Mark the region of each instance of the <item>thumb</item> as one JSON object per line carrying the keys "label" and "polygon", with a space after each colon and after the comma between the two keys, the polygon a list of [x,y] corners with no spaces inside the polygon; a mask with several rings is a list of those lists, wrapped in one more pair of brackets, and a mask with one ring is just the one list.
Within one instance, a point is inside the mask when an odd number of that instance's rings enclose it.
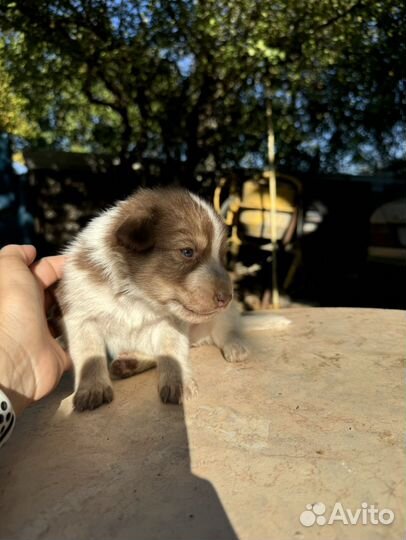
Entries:
{"label": "thumb", "polygon": [[0,251],[0,258],[5,257],[13,257],[19,259],[28,266],[35,260],[36,254],[36,248],[32,245],[20,245],[10,244],[3,247]]}

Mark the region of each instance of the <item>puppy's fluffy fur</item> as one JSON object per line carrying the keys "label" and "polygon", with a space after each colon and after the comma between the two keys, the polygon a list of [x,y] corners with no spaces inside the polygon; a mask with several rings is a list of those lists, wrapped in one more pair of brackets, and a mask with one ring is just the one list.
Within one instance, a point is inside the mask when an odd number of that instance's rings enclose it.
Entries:
{"label": "puppy's fluffy fur", "polygon": [[220,348],[227,361],[241,361],[248,355],[241,336],[238,313],[232,303],[232,284],[225,268],[226,246],[226,232],[223,223],[208,203],[185,190],[160,188],[152,190],[142,189],[97,217],[80,233],[66,251],[68,259],[57,294],[61,308],[64,334],[75,369],[75,386],[74,405],[77,410],[93,409],[113,399],[113,392],[106,359],[111,358],[110,371],[115,377],[127,377],[157,366],[159,395],[163,402],[178,403],[196,392],[196,385],[192,377],[188,358],[190,345],[212,343]]}

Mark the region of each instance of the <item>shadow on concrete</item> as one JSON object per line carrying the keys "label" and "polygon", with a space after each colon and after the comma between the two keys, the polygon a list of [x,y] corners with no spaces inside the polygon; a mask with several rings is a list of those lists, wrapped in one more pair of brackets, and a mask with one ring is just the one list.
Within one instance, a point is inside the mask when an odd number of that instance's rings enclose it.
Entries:
{"label": "shadow on concrete", "polygon": [[14,435],[1,451],[0,468],[0,540],[69,539],[84,540],[113,538],[119,540],[238,540],[218,496],[211,483],[194,475],[191,471],[190,451],[183,407],[161,404],[157,396],[155,374],[150,371],[130,379],[114,382],[115,400],[109,405],[92,412],[74,413],[71,408],[72,381],[70,376],[65,377],[57,391],[41,403],[26,411],[19,421]]}

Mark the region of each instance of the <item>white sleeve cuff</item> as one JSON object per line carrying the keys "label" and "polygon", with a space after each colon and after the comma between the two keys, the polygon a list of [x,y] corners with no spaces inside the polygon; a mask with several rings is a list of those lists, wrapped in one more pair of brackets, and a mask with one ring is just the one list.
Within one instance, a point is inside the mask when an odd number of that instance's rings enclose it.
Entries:
{"label": "white sleeve cuff", "polygon": [[14,428],[16,415],[15,414],[11,402],[2,390],[0,390],[0,447],[3,446],[10,436]]}

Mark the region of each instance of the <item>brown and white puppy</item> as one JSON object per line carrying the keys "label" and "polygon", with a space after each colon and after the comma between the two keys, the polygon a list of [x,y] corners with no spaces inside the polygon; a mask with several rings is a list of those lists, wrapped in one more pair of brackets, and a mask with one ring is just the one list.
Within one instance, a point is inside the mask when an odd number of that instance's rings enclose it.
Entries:
{"label": "brown and white puppy", "polygon": [[196,392],[196,385],[192,377],[189,362],[189,351],[191,344],[212,343],[220,348],[227,361],[241,361],[248,355],[239,330],[239,316],[234,306],[230,306],[233,294],[231,280],[225,268],[226,248],[226,230],[221,220],[208,203],[185,190],[173,188],[161,188],[152,190],[142,189],[97,217],[80,233],[66,251],[68,258],[57,294],[62,311],[64,335],[75,367],[75,386],[74,405],[77,410],[93,409],[114,398],[106,360],[111,357],[110,372],[117,377],[127,377],[157,366],[159,394],[163,402],[178,403]]}

